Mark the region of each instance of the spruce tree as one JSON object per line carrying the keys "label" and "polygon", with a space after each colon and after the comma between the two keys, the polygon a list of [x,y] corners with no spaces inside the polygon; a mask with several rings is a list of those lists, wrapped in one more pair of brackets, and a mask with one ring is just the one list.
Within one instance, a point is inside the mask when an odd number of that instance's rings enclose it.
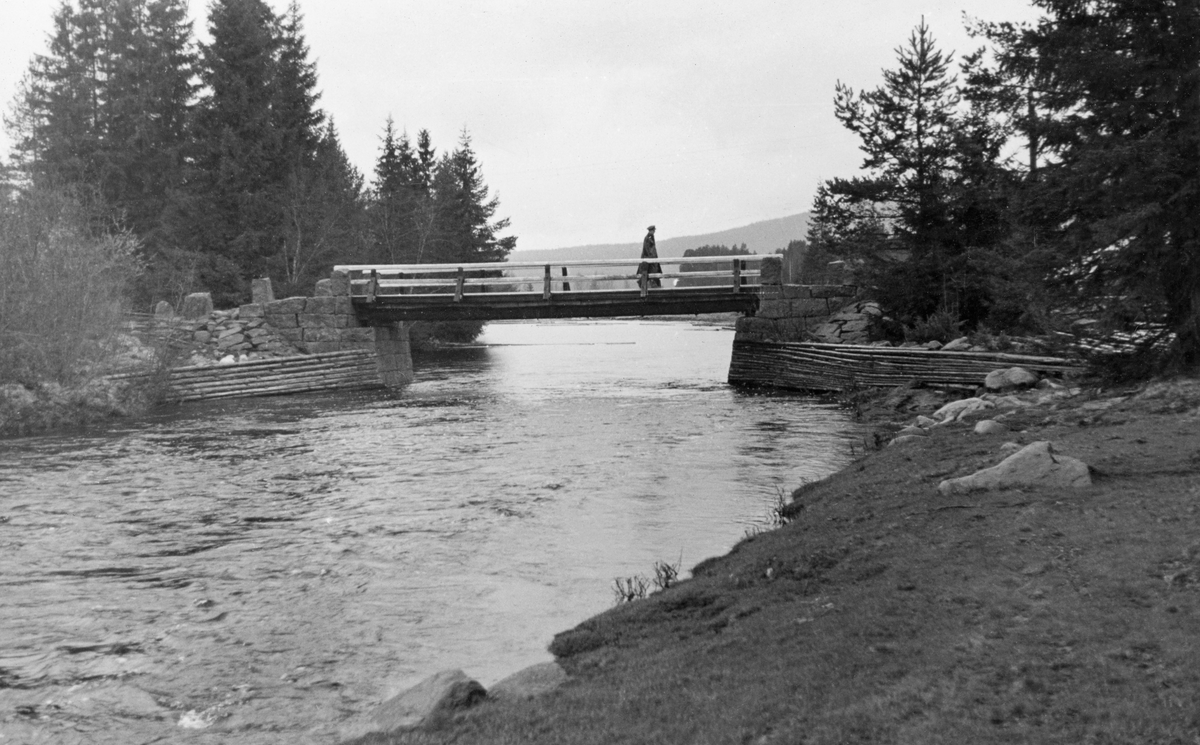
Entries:
{"label": "spruce tree", "polygon": [[245,283],[250,277],[266,275],[270,258],[279,251],[282,218],[280,206],[286,173],[282,142],[273,108],[277,98],[277,57],[281,45],[277,19],[263,0],[216,0],[210,7],[208,26],[212,42],[202,45],[201,80],[204,90],[195,120],[193,170],[189,177],[190,197],[179,235],[208,260],[202,278],[219,303],[239,302],[246,294]]}
{"label": "spruce tree", "polygon": [[114,55],[114,69],[109,84],[110,124],[108,134],[110,175],[101,186],[106,203],[121,217],[122,224],[141,237],[152,256],[168,239],[164,218],[174,194],[182,187],[185,152],[189,140],[188,122],[195,93],[195,62],[191,25],[184,0],[151,0],[145,3],[119,2],[112,43],[120,53]]}
{"label": "spruce tree", "polygon": [[188,118],[194,95],[195,60],[191,30],[183,0],[81,0],[63,3],[54,14],[49,51],[34,58],[8,123],[16,143],[14,159],[34,187],[70,190],[102,224],[130,230],[141,238],[147,257],[153,260],[165,242],[164,221],[172,196],[182,182]]}
{"label": "spruce tree", "polygon": [[389,263],[414,263],[417,259],[417,223],[423,203],[429,198],[417,172],[418,163],[406,133],[402,133],[397,140],[393,121],[390,116],[386,121],[380,152],[375,165],[375,184],[372,191],[369,209],[371,230],[371,242],[367,260]]}
{"label": "spruce tree", "polygon": [[431,191],[434,172],[437,161],[436,152],[431,142],[431,136],[427,129],[421,129],[418,134],[414,161],[412,165],[414,178],[412,183],[427,194]]}
{"label": "spruce tree", "polygon": [[274,84],[275,98],[273,105],[274,123],[279,133],[282,156],[288,169],[303,168],[311,161],[323,136],[324,113],[316,106],[321,94],[317,90],[317,77],[315,64],[309,60],[309,50],[303,32],[303,19],[297,3],[293,0],[280,24],[280,47]]}
{"label": "spruce tree", "polygon": [[993,130],[987,112],[974,107],[964,113],[949,56],[940,51],[923,21],[897,51],[897,69],[883,71],[883,86],[858,94],[839,81],[836,91],[834,112],[843,125],[858,136],[864,153],[863,176],[832,179],[818,187],[808,239],[814,257],[847,258],[888,314],[908,325],[940,312],[973,325],[985,319],[994,303],[986,279],[986,262],[975,261],[980,254],[990,252],[1003,237],[1002,197],[996,193],[1000,183],[999,148],[1005,137]]}
{"label": "spruce tree", "polygon": [[1034,25],[984,24],[977,29],[998,47],[997,88],[1009,87],[1037,102],[1037,116],[1032,129],[1042,161],[1024,199],[1024,217],[1036,231],[1034,239],[1053,259],[1045,276],[1075,310],[1096,309],[1118,327],[1127,322],[1165,322],[1175,362],[1189,369],[1200,364],[1200,6],[1193,2],[1145,2],[1134,0],[1033,0],[1046,15]]}
{"label": "spruce tree", "polygon": [[481,167],[473,150],[469,134],[464,130],[461,134],[458,146],[453,152],[443,155],[435,170],[432,191],[440,225],[437,230],[432,253],[426,260],[433,262],[502,262],[515,247],[516,237],[499,237],[499,233],[509,226],[508,218],[492,221],[499,204],[498,197],[489,198],[489,190],[483,179]]}
{"label": "spruce tree", "polygon": [[97,181],[95,155],[102,137],[99,131],[98,51],[94,30],[95,23],[88,20],[85,13],[65,1],[54,14],[48,53],[34,57],[14,107],[14,116],[6,122],[16,141],[13,158],[37,185],[55,188],[74,186],[83,190],[95,188]]}

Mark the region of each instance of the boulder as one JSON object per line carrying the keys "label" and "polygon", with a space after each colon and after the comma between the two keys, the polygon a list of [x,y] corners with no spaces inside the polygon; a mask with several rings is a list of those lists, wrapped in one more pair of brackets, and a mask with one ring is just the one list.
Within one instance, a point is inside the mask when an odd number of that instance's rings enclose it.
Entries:
{"label": "boulder", "polygon": [[984,398],[993,402],[998,409],[1013,409],[1029,407],[1033,405],[1033,401],[1020,398],[1018,396],[1011,394],[1001,396],[993,394],[985,394]]}
{"label": "boulder", "polygon": [[896,445],[901,445],[910,442],[919,441],[927,439],[927,435],[916,435],[911,434],[907,435],[901,435],[896,437],[889,442],[889,446]]}
{"label": "boulder", "polygon": [[922,427],[914,425],[909,425],[900,430],[897,434],[897,436],[915,435],[918,436],[928,436],[928,432]]}
{"label": "boulder", "polygon": [[565,670],[556,662],[547,662],[531,666],[505,678],[492,686],[488,692],[488,699],[499,700],[528,699],[551,692],[566,682],[568,676]]}
{"label": "boulder", "polygon": [[977,422],[973,430],[975,434],[987,435],[1007,433],[1010,429],[1002,423],[991,419],[988,419]]}
{"label": "boulder", "polygon": [[1065,488],[1077,488],[1091,485],[1090,467],[1078,459],[1055,454],[1049,441],[1039,441],[1030,444],[1004,459],[997,465],[964,477],[942,481],[937,488],[945,496],[972,491],[1027,486]]}
{"label": "boulder", "polygon": [[936,351],[942,349],[943,346],[942,343],[936,340],[932,340],[926,343],[922,346],[927,350]]}
{"label": "boulder", "polygon": [[978,397],[974,397],[951,402],[946,404],[936,411],[932,416],[941,425],[963,420],[967,417],[995,407],[994,403]]}
{"label": "boulder", "polygon": [[475,705],[483,700],[487,694],[482,685],[470,678],[461,670],[446,670],[427,678],[416,685],[381,704],[371,717],[372,731],[386,733],[419,727],[433,717],[446,714]]}
{"label": "boulder", "polygon": [[200,319],[205,318],[212,314],[213,310],[213,306],[211,294],[206,292],[200,293],[191,293],[184,298],[180,311],[180,315],[186,319]]}
{"label": "boulder", "polygon": [[960,337],[949,342],[942,347],[942,351],[968,351],[971,346],[969,339],[965,337]]}
{"label": "boulder", "polygon": [[1021,450],[1022,446],[1018,442],[1012,441],[1008,441],[1000,445],[999,452],[1006,457]]}
{"label": "boulder", "polygon": [[163,300],[158,302],[155,306],[153,312],[156,319],[172,319],[175,315],[174,307],[167,301]]}
{"label": "boulder", "polygon": [[985,377],[984,384],[985,388],[996,391],[1017,388],[1026,388],[1035,386],[1041,380],[1038,376],[1020,367],[994,370]]}

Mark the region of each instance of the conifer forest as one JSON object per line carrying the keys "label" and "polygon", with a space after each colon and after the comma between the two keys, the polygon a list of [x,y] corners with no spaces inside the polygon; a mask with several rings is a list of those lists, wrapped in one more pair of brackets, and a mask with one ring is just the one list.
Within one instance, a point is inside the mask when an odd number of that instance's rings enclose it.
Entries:
{"label": "conifer forest", "polygon": [[128,289],[135,307],[144,311],[161,299],[177,303],[187,292],[209,290],[219,308],[246,301],[251,277],[271,277],[280,296],[307,294],[335,263],[374,262],[398,263],[503,260],[515,245],[515,237],[503,236],[508,220],[494,218],[499,202],[490,196],[468,131],[462,131],[451,148],[436,149],[429,131],[399,132],[391,120],[380,122],[380,148],[370,182],[347,160],[333,117],[321,109],[317,69],[305,40],[303,12],[295,1],[279,15],[262,0],[216,0],[207,7],[207,42],[197,41],[185,0],[68,0],[54,13],[48,49],[32,61],[5,123],[15,143],[5,181],[8,193],[29,200],[64,194],[81,207],[91,232],[123,235],[137,241],[140,270]]}

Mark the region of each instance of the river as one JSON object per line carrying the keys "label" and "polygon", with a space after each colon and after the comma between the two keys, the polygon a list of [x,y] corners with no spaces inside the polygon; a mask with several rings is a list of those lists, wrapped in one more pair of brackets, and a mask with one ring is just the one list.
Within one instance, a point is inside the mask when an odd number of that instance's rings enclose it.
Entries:
{"label": "river", "polygon": [[144,419],[81,432],[0,441],[0,743],[334,743],[346,721],[439,669],[462,668],[486,686],[527,665],[552,659],[545,649],[555,634],[612,605],[614,578],[652,574],[656,560],[687,567],[728,550],[748,532],[766,527],[778,495],[846,464],[857,429],[844,410],[800,395],[740,391],[725,384],[733,332],[723,327],[645,321],[490,323],[477,346],[417,359],[416,382],[399,394],[378,391],[249,399],[163,408]]}

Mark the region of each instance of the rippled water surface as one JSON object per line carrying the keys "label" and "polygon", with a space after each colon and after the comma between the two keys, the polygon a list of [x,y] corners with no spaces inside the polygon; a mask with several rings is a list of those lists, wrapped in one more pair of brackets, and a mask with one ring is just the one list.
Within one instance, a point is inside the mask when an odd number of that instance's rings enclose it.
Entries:
{"label": "rippled water surface", "polygon": [[181,406],[108,430],[0,442],[0,743],[246,743],[335,742],[346,721],[432,672],[460,666],[486,686],[524,666],[551,659],[545,648],[554,634],[611,605],[614,577],[650,573],[656,559],[689,566],[728,550],[746,531],[765,523],[778,493],[833,471],[848,460],[854,429],[844,412],[806,397],[742,393],[725,385],[733,331],[676,322],[615,321],[598,323],[491,324],[478,347],[418,360],[417,381],[405,392],[294,396]]}

